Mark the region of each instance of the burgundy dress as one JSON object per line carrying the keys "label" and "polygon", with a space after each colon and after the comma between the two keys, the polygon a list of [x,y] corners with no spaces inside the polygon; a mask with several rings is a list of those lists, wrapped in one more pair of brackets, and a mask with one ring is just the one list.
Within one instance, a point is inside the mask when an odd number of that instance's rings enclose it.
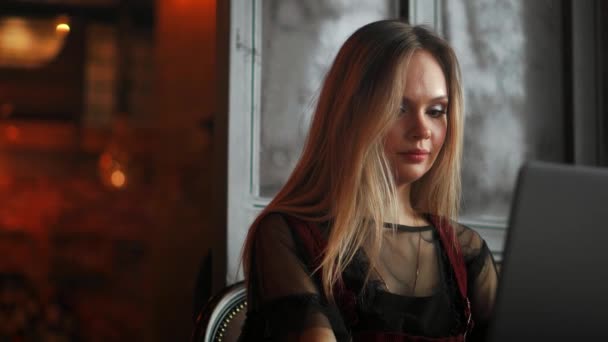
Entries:
{"label": "burgundy dress", "polygon": [[[322,327],[332,329],[338,341],[445,341],[482,340],[491,314],[497,280],[495,264],[486,244],[475,231],[459,224],[443,224],[434,217],[428,216],[429,226],[419,227],[387,224],[379,260],[365,283],[365,276],[370,267],[365,251],[361,248],[342,275],[342,281],[334,289],[334,302],[328,301],[322,290],[320,272],[312,273],[326,244],[326,238],[332,223],[318,224],[309,223],[285,215],[274,213],[268,215],[261,221],[254,238],[250,281],[248,285],[248,313],[241,337],[241,341],[295,341],[305,329]],[[453,248],[452,229],[456,234],[459,248]]]}

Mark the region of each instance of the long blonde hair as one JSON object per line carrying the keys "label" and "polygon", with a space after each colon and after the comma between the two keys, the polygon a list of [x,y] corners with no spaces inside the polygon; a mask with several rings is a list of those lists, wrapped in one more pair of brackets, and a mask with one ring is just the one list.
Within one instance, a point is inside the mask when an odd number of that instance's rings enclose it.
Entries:
{"label": "long blonde hair", "polygon": [[321,272],[324,293],[329,299],[333,299],[333,287],[358,250],[365,245],[371,261],[375,260],[381,246],[383,225],[387,218],[396,217],[396,188],[383,146],[383,141],[388,129],[397,118],[404,88],[402,76],[413,53],[421,49],[430,52],[442,67],[448,87],[448,127],[444,144],[433,166],[423,177],[412,184],[411,204],[418,213],[432,214],[445,219],[456,219],[459,207],[460,191],[460,166],[462,143],[462,95],[458,62],[452,48],[442,38],[423,26],[413,26],[397,20],[383,20],[364,26],[351,35],[340,49],[325,79],[301,157],[285,185],[255,221],[249,231],[243,251],[245,277],[249,279],[253,241],[258,224],[267,213],[280,212],[311,222],[332,221],[326,248],[317,271]]}

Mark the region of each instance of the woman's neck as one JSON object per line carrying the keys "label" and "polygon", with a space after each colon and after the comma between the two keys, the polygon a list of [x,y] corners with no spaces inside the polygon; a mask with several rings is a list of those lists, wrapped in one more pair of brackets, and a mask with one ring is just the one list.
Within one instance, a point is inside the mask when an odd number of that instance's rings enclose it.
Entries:
{"label": "woman's neck", "polygon": [[427,225],[428,223],[425,218],[412,207],[411,202],[411,184],[405,184],[397,187],[397,207],[398,209],[396,223],[409,226],[420,226]]}

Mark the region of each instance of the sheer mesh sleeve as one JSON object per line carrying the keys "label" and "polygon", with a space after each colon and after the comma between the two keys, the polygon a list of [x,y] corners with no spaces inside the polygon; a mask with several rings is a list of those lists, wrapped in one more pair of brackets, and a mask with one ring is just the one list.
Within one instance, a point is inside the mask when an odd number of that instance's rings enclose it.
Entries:
{"label": "sheer mesh sleeve", "polygon": [[471,302],[473,316],[477,326],[477,335],[484,334],[493,311],[498,279],[495,263],[491,253],[486,243],[477,232],[465,226],[460,226],[457,231],[459,242],[461,244],[467,267],[468,279],[468,295]]}
{"label": "sheer mesh sleeve", "polygon": [[269,214],[260,224],[256,233],[253,250],[249,292],[250,310],[256,311],[261,317],[264,322],[265,337],[274,340],[296,340],[303,331],[312,328],[333,328],[328,317],[333,311],[326,305],[319,292],[317,285],[313,279],[292,232],[285,220],[280,214]]}

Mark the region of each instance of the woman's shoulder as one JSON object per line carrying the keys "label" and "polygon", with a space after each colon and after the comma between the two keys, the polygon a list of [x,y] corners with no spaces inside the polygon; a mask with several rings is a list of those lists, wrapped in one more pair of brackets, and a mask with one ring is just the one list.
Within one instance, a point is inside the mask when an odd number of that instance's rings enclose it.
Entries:
{"label": "woman's shoulder", "polygon": [[486,248],[484,239],[482,237],[475,229],[462,223],[455,221],[451,221],[451,224],[454,230],[455,235],[461,248],[463,254],[466,260],[474,259],[482,253],[484,248]]}
{"label": "woman's shoulder", "polygon": [[256,220],[253,232],[254,236],[252,237],[257,244],[263,243],[261,244],[276,242],[290,242],[292,239],[288,222],[285,216],[285,214],[277,212],[271,212],[269,213],[265,213]]}
{"label": "woman's shoulder", "polygon": [[319,232],[322,232],[321,226],[310,222],[306,220],[287,213],[279,212],[271,212],[262,214],[257,220],[254,235],[255,240],[265,240],[269,239],[274,240],[278,239],[283,241],[296,239],[297,241],[304,234],[309,235],[309,230],[316,230],[312,235],[317,237]]}
{"label": "woman's shoulder", "polygon": [[483,247],[484,241],[480,234],[472,228],[464,224],[452,219],[446,219],[436,216],[429,215],[429,221],[435,226],[442,225],[450,227],[458,241],[465,255],[473,253],[477,250],[479,250]]}
{"label": "woman's shoulder", "polygon": [[285,229],[289,228],[286,217],[286,214],[278,212],[268,212],[270,213],[265,213],[260,216],[257,221],[257,227],[258,231],[270,231],[280,229]]}

